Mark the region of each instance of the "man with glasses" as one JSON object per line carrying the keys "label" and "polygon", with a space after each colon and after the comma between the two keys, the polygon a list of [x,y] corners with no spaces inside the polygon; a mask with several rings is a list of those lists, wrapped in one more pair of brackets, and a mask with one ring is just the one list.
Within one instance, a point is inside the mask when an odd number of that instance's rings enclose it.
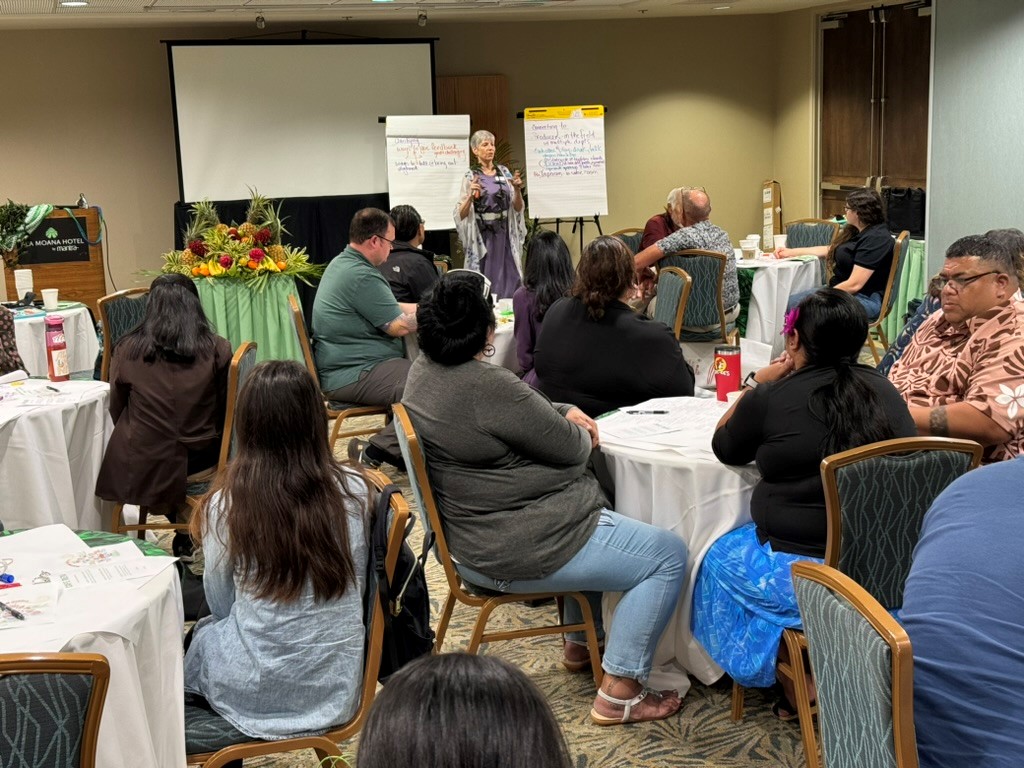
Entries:
{"label": "man with glasses", "polygon": [[[680,188],[678,214],[681,218],[680,228],[635,255],[635,265],[638,272],[645,271],[667,255],[685,249],[700,249],[721,253],[727,256],[722,292],[723,303],[727,321],[731,321],[738,315],[739,291],[734,252],[728,233],[710,222],[711,205],[709,195],[702,188]],[[706,329],[683,328],[689,331]],[[711,328],[716,331],[719,326],[715,325]]]}
{"label": "man with glasses", "polygon": [[438,282],[439,276],[434,263],[434,253],[420,248],[425,238],[424,222],[414,207],[407,205],[397,205],[389,212],[395,226],[395,240],[390,254],[385,262],[377,268],[389,284],[397,302],[418,303],[421,297]]}
{"label": "man with glasses", "polygon": [[901,359],[892,367],[889,377],[908,403],[920,434],[972,439],[985,446],[984,462],[990,462],[1013,458],[1024,451],[1024,304],[1015,300],[1018,284],[1014,254],[1001,243],[987,236],[968,236],[950,245],[939,277],[941,310],[928,317],[917,331]]}
{"label": "man with glasses", "polygon": [[[370,405],[389,405],[401,400],[410,364],[406,358],[402,337],[416,330],[415,303],[398,303],[378,269],[387,259],[395,239],[395,224],[386,212],[373,208],[365,208],[356,213],[350,225],[348,246],[328,264],[318,289],[312,312],[312,328],[316,363],[322,389],[329,400]],[[349,446],[349,457],[374,467],[385,461],[404,469],[393,424],[389,425],[368,441],[352,440]]]}

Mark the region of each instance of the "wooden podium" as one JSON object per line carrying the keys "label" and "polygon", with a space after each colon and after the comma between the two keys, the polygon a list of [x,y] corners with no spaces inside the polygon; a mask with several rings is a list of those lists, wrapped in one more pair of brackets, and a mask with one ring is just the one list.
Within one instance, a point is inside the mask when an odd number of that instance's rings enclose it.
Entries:
{"label": "wooden podium", "polygon": [[[98,208],[55,209],[34,231],[29,241],[19,252],[19,269],[32,269],[34,290],[38,298],[43,288],[58,288],[60,301],[80,301],[89,306],[98,317],[97,300],[106,294],[102,245],[99,241],[100,225]],[[13,270],[5,269],[6,289],[10,300],[23,298],[16,295]],[[86,233],[87,239],[82,239],[82,231]]]}

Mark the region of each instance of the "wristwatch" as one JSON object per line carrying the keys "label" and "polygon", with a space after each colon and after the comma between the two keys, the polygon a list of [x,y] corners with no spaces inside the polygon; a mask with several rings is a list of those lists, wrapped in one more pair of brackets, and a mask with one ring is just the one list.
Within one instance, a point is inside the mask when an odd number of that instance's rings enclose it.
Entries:
{"label": "wristwatch", "polygon": [[743,382],[743,388],[755,389],[759,384],[755,377],[755,373],[751,371],[745,378]]}

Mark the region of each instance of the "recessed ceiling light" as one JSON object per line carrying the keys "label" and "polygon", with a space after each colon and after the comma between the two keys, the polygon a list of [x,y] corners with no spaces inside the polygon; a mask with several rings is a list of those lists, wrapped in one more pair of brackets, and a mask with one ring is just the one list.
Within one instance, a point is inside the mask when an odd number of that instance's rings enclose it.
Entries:
{"label": "recessed ceiling light", "polygon": [[387,3],[394,2],[394,0],[371,0],[371,2],[378,3]]}
{"label": "recessed ceiling light", "polygon": [[66,7],[79,7],[88,6],[88,2],[85,0],[61,0],[60,5]]}
{"label": "recessed ceiling light", "polygon": [[724,5],[726,6],[717,6],[711,9],[715,11],[728,10],[732,7],[730,6]]}

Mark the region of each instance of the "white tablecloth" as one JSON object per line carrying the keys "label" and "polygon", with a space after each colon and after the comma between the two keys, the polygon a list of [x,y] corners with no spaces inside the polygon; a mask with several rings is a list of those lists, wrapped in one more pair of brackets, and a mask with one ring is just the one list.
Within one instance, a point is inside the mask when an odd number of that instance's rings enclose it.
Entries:
{"label": "white tablecloth", "polygon": [[772,345],[773,357],[781,354],[784,344],[781,334],[787,302],[792,294],[821,287],[818,259],[803,261],[795,259],[769,259],[741,260],[737,262],[738,269],[755,268],[749,307],[745,337]]}
{"label": "white tablecloth", "polygon": [[[675,688],[682,694],[690,688],[687,672],[709,685],[724,674],[692,636],[690,622],[693,590],[697,573],[704,555],[714,541],[726,533],[750,521],[749,504],[752,488],[760,476],[755,466],[733,467],[722,464],[714,456],[710,447],[713,426],[727,405],[708,399],[686,398],[698,417],[687,420],[686,428],[670,437],[673,449],[649,450],[608,443],[602,437],[602,449],[615,482],[616,512],[677,533],[686,544],[688,553],[687,572],[677,607],[657,647],[650,683],[656,689]],[[617,595],[605,595],[605,623],[612,622]],[[639,421],[659,417],[639,415],[631,418]]]}
{"label": "white tablecloth", "polygon": [[[0,652],[77,652],[102,654],[110,664],[110,678],[100,726],[96,765],[105,768],[178,768],[185,765],[182,632],[183,614],[180,585],[175,568],[169,566],[147,582],[133,581],[64,591],[59,600],[56,623],[35,627],[5,629],[0,635]],[[19,534],[7,540],[12,544]]]}
{"label": "white tablecloth", "polygon": [[[72,371],[93,371],[99,350],[99,344],[89,310],[86,306],[76,303],[48,314],[60,314],[64,319],[64,326],[70,369]],[[48,371],[46,354],[44,315],[35,315],[15,319],[15,333],[18,350],[31,376],[46,376]]]}
{"label": "white tablecloth", "polygon": [[[102,382],[73,381],[51,384],[45,381],[29,380],[16,384],[0,385],[0,486],[1,491],[0,518],[8,529],[29,528],[54,523],[63,523],[73,529],[105,530],[104,514],[108,506],[94,496],[95,484],[105,449],[113,428],[108,412],[108,385]],[[52,404],[41,405],[22,404],[21,395],[52,397]],[[59,392],[53,393],[47,386],[54,386]]]}

